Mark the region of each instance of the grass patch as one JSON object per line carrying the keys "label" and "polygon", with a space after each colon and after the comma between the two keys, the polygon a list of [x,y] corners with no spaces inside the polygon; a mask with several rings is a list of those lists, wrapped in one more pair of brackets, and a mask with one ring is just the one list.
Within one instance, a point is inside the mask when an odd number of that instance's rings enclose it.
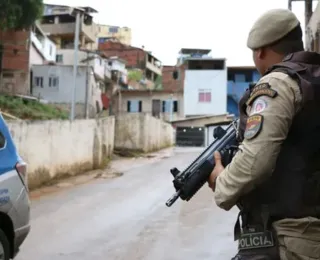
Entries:
{"label": "grass patch", "polygon": [[61,109],[50,104],[43,104],[37,101],[24,99],[19,97],[10,96],[4,95],[0,95],[0,109],[5,112],[21,119],[26,120],[40,120],[63,119],[68,119],[68,112]]}

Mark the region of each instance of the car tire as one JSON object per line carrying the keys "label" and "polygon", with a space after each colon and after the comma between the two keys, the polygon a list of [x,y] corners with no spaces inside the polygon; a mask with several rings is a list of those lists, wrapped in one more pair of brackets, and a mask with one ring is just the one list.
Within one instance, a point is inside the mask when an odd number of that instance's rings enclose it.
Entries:
{"label": "car tire", "polygon": [[10,257],[10,245],[8,240],[7,237],[4,232],[0,229],[0,244],[2,247],[4,252],[4,256],[5,257],[1,258],[2,257],[0,254],[0,259],[8,260],[10,259],[9,255]]}

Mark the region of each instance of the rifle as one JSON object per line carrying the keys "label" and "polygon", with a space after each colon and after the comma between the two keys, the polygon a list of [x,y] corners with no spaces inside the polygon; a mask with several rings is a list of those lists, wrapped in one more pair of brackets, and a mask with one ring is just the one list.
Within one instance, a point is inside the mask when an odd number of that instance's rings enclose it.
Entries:
{"label": "rifle", "polygon": [[185,170],[181,172],[176,168],[172,168],[170,171],[174,178],[173,183],[176,193],[166,202],[166,206],[170,207],[179,197],[183,200],[188,201],[192,198],[207,181],[215,165],[214,158],[214,152],[219,151],[221,155],[222,163],[224,167],[230,163],[238,148],[238,127],[239,121],[233,121],[225,130],[219,125],[214,131],[214,135],[215,140],[188,166]]}

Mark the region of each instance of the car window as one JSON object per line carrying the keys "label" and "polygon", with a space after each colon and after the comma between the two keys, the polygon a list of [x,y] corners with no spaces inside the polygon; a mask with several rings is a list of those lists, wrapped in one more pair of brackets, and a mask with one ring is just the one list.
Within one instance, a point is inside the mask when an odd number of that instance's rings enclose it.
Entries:
{"label": "car window", "polygon": [[0,132],[0,149],[4,148],[5,144],[5,139],[4,135]]}

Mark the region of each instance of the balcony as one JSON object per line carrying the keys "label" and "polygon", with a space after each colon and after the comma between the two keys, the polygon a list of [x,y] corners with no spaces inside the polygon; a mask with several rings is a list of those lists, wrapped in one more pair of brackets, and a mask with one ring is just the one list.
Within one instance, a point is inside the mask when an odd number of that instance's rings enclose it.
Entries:
{"label": "balcony", "polygon": [[148,61],[146,63],[146,68],[150,70],[156,74],[158,75],[162,75],[162,71],[161,68],[160,68],[152,63]]}
{"label": "balcony", "polygon": [[[74,35],[75,31],[75,23],[60,23],[58,24],[41,24],[41,27],[44,32],[49,33],[52,35]],[[91,42],[95,42],[96,40],[96,28],[94,24],[92,25],[86,25],[82,22],[80,29],[80,34],[84,34],[87,39],[87,41]]]}

